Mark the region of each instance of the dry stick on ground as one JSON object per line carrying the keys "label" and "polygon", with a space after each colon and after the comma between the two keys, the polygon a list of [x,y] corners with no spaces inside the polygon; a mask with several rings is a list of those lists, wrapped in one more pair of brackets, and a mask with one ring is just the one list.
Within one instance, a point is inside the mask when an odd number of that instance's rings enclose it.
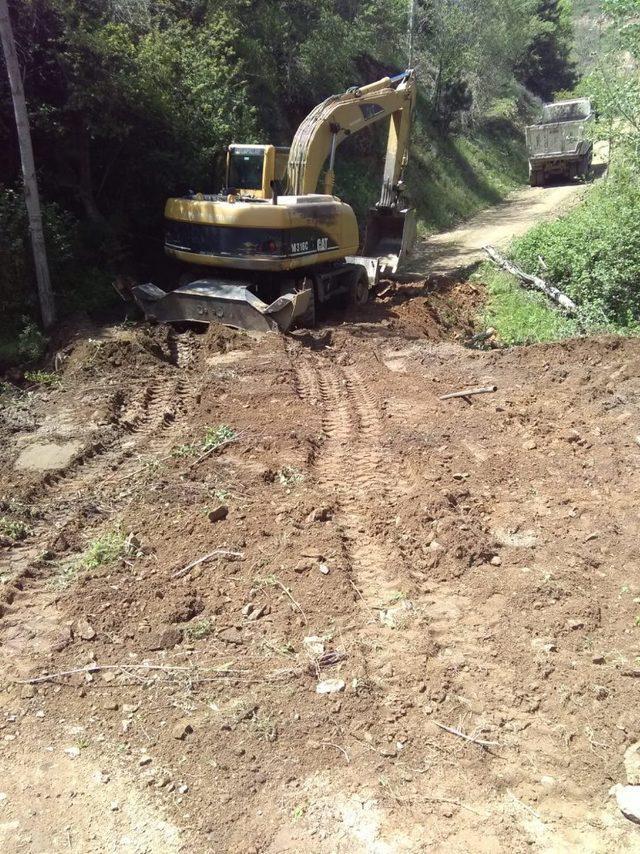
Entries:
{"label": "dry stick on ground", "polygon": [[321,745],[335,748],[343,754],[346,760],[347,764],[350,764],[350,759],[348,754],[346,750],[338,745],[328,741],[319,742]]}
{"label": "dry stick on ground", "polygon": [[235,436],[214,445],[197,458],[188,468],[188,472],[215,452],[220,450],[227,445],[238,441],[239,437]]}
{"label": "dry stick on ground", "polygon": [[289,589],[284,585],[276,578],[274,578],[274,583],[281,588],[286,595],[290,600],[296,609],[299,611],[303,618],[305,623],[309,622],[303,609],[299,603],[295,600],[291,593]]}
{"label": "dry stick on ground", "polygon": [[371,618],[375,621],[376,617],[372,609],[366,601],[362,593],[356,585],[351,579],[348,579],[350,585],[356,593],[370,614]]}
{"label": "dry stick on ground", "polygon": [[191,562],[181,569],[172,574],[172,578],[181,578],[188,574],[192,569],[201,564],[207,562],[215,557],[224,556],[233,557],[239,559],[244,558],[244,554],[223,549],[217,549]]}
{"label": "dry stick on ground", "polygon": [[575,315],[578,310],[578,306],[566,295],[553,285],[551,285],[539,277],[525,273],[519,266],[507,259],[502,255],[491,245],[487,245],[482,248],[487,254],[492,262],[502,269],[508,272],[520,280],[525,287],[535,289],[540,291],[563,308],[566,313],[570,315]]}
{"label": "dry stick on ground", "polygon": [[[25,680],[13,680],[17,684],[36,684],[80,673],[92,673],[111,670],[151,670],[169,672],[192,672],[194,667],[188,666],[142,664],[120,663],[121,664],[107,665],[91,664],[84,667],[61,671]],[[230,675],[235,677],[250,672],[246,670],[232,670],[228,668],[207,668],[206,672],[214,672],[222,676]]]}
{"label": "dry stick on ground", "polygon": [[441,729],[449,733],[457,736],[471,743],[473,743],[483,747],[497,747],[501,745],[497,742],[492,742],[478,739],[478,738],[471,736],[457,729],[445,725],[435,720],[434,724]]}
{"label": "dry stick on ground", "polygon": [[399,803],[410,803],[413,801],[444,803],[456,806],[483,818],[487,817],[484,814],[463,802],[456,799],[446,797],[423,795],[408,797],[401,794],[394,789],[389,782],[390,781],[381,781],[381,785],[388,790],[392,797]]}
{"label": "dry stick on ground", "polygon": [[497,386],[493,385],[494,386],[479,387],[471,388],[453,392],[440,396],[440,400],[445,400],[457,398],[464,398],[476,395],[491,393],[497,392]]}

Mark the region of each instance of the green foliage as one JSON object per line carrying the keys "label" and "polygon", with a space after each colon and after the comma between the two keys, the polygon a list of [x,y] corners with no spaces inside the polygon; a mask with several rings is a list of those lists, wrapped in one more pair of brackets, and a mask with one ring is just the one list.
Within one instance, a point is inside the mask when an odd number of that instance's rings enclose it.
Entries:
{"label": "green foliage", "polygon": [[608,25],[598,61],[590,75],[581,84],[581,91],[591,96],[599,113],[599,133],[617,146],[624,146],[624,157],[631,157],[636,164],[640,163],[640,22],[640,0],[603,0],[602,5]]}
{"label": "green foliage", "polygon": [[569,0],[538,0],[536,32],[526,54],[519,66],[518,73],[523,83],[535,94],[546,101],[551,101],[555,93],[564,90],[571,90],[577,82],[575,64],[572,58],[573,33],[572,9]]}
{"label": "green foliage", "polygon": [[103,565],[110,564],[120,559],[126,554],[127,548],[126,537],[120,529],[114,531],[108,532],[92,541],[81,557],[80,564],[83,568],[89,570],[97,568]]}
{"label": "green foliage", "polygon": [[236,430],[223,424],[213,428],[207,428],[204,439],[202,443],[202,451],[207,452],[212,451],[217,449],[223,445],[231,442],[235,440],[237,436]]}
{"label": "green foliage", "polygon": [[93,540],[88,546],[83,553],[73,560],[69,561],[58,568],[56,582],[60,586],[65,586],[73,582],[80,572],[88,571],[112,564],[130,554],[135,557],[135,549],[131,548],[126,537],[119,527],[114,530],[109,531]]}
{"label": "green foliage", "polygon": [[178,446],[172,451],[172,455],[179,458],[203,453],[207,454],[216,450],[224,445],[234,441],[237,437],[237,432],[227,425],[219,425],[215,427],[210,427],[206,429],[204,437],[201,441],[185,444]]}
{"label": "green foliage", "polygon": [[188,625],[185,630],[185,637],[191,641],[203,639],[212,634],[214,627],[212,621],[208,619],[200,619]]}
{"label": "green foliage", "polygon": [[61,385],[61,379],[57,374],[49,372],[39,371],[25,371],[24,376],[25,380],[37,384],[52,387]]}
{"label": "green foliage", "polygon": [[3,516],[4,517],[0,517],[0,535],[4,536],[13,541],[19,541],[25,539],[29,533],[29,529],[24,522],[9,519]]}
{"label": "green foliage", "polygon": [[509,346],[558,340],[575,335],[578,331],[577,323],[553,308],[548,300],[544,295],[522,289],[510,275],[497,271],[487,262],[477,275],[488,287],[488,301],[481,318],[482,328],[495,327],[499,341]]}
{"label": "green foliage", "polygon": [[474,114],[484,114],[494,99],[501,97],[512,82],[514,68],[526,55],[528,46],[536,30],[535,0],[425,0],[419,5],[417,49],[421,73],[431,92],[431,105],[436,122],[445,129],[451,124],[456,114],[469,112],[472,106]]}
{"label": "green foliage", "polygon": [[26,317],[23,317],[23,325],[17,337],[17,355],[27,361],[35,361],[41,358],[44,354],[47,344],[47,340],[36,325]]}
{"label": "green foliage", "polygon": [[284,466],[278,471],[277,476],[279,483],[288,487],[292,487],[298,485],[304,481],[304,473],[295,467],[289,466]]}
{"label": "green foliage", "polygon": [[637,171],[618,166],[608,181],[592,189],[585,202],[557,221],[538,225],[514,244],[513,255],[525,270],[533,272],[538,268],[538,256],[543,256],[548,269],[544,275],[573,299],[581,308],[583,319],[588,326],[635,327],[640,316],[640,190]]}

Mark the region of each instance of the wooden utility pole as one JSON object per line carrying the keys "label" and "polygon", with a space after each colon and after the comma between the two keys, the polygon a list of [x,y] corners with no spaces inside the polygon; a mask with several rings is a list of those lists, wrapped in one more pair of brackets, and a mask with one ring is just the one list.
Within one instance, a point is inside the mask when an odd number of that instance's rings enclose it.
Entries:
{"label": "wooden utility pole", "polygon": [[10,86],[13,104],[22,165],[25,203],[27,208],[30,233],[43,327],[48,330],[55,323],[55,307],[51,285],[45,245],[38,187],[24,89],[17,56],[7,0],[0,0],[0,34]]}

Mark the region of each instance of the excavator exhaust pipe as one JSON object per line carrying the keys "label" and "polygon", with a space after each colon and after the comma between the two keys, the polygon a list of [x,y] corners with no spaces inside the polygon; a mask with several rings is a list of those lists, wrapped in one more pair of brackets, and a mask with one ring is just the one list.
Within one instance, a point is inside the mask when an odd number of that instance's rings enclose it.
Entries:
{"label": "excavator exhaust pipe", "polygon": [[227,281],[219,281],[211,279],[201,279],[167,292],[150,283],[134,287],[131,292],[135,301],[144,313],[147,319],[162,323],[186,322],[205,323],[218,322],[231,327],[255,332],[286,331],[291,327],[295,319],[303,315],[309,309],[313,295],[310,289],[288,292],[269,304],[263,302],[244,284],[231,284]]}
{"label": "excavator exhaust pipe", "polygon": [[402,262],[412,251],[415,243],[417,231],[415,209],[377,208],[371,208],[367,217],[363,255],[380,259],[380,274],[394,274]]}

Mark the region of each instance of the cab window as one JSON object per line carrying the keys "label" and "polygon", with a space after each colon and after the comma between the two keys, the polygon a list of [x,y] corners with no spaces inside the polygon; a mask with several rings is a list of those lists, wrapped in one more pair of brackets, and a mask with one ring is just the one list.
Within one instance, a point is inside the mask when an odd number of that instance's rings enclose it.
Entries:
{"label": "cab window", "polygon": [[262,190],[263,165],[264,161],[264,152],[260,151],[255,153],[238,150],[230,151],[229,164],[228,187],[237,189],[250,190]]}

